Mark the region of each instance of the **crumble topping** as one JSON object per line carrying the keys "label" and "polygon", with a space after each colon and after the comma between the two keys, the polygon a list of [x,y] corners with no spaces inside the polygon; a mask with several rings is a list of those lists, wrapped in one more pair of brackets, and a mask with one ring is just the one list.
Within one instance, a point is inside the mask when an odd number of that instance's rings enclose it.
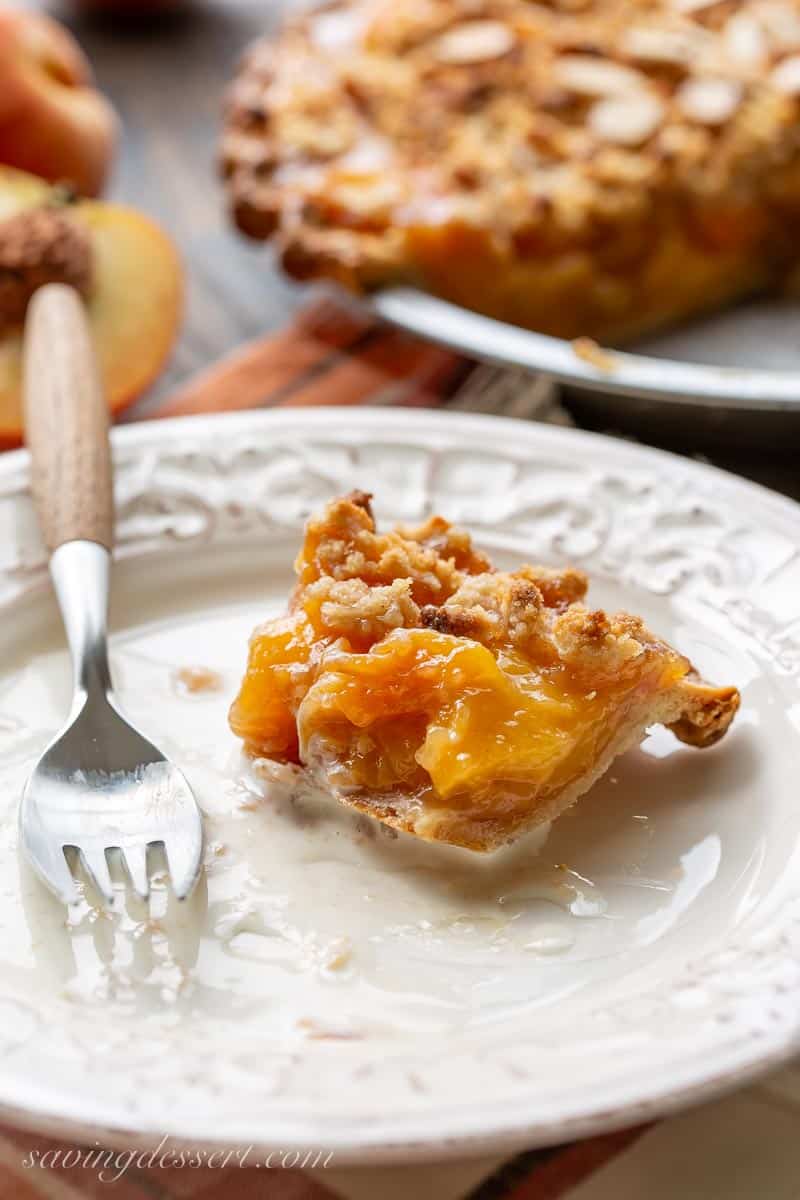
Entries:
{"label": "crumble topping", "polygon": [[514,572],[514,577],[527,580],[536,585],[543,598],[546,607],[560,611],[584,597],[588,589],[588,576],[582,570],[569,566],[561,568],[555,568],[539,565],[525,565]]}
{"label": "crumble topping", "polygon": [[607,351],[591,338],[580,337],[573,340],[572,348],[575,355],[599,371],[611,373],[617,369],[617,360],[615,356]]}
{"label": "crumble topping", "polygon": [[[512,572],[495,570],[487,556],[473,546],[470,534],[436,515],[417,526],[402,525],[378,534],[369,493],[357,491],[329,503],[321,515],[307,522],[305,543],[295,565],[300,580],[292,605],[301,607],[337,654],[341,639],[364,648],[379,643],[394,630],[420,628],[475,641],[493,650],[506,646],[550,663],[560,661],[591,687],[591,680],[608,680],[624,672],[627,666],[665,649],[637,616],[590,609],[582,603],[588,588],[587,573],[573,567],[557,568],[528,564]],[[669,652],[688,669],[685,713],[670,727],[680,740],[699,746],[709,745],[723,735],[739,706],[736,688],[721,689],[705,684],[682,658]]]}
{"label": "crumble topping", "polygon": [[54,282],[69,284],[85,297],[89,294],[92,280],[92,258],[90,238],[85,228],[56,208],[38,208],[23,211],[0,222],[0,333],[23,322],[29,301],[38,287]]}
{"label": "crumble topping", "polygon": [[306,587],[303,603],[307,612],[317,611],[320,629],[334,638],[343,637],[360,641],[378,641],[394,628],[417,626],[420,622],[420,612],[411,595],[411,583],[409,579],[395,579],[391,584],[370,587],[363,579],[357,578],[338,581],[330,578],[322,578]]}
{"label": "crumble topping", "polygon": [[[677,0],[343,0],[290,20],[277,41],[258,41],[247,55],[228,99],[222,157],[235,220],[255,238],[277,233],[286,269],[299,276],[328,274],[361,289],[403,280],[428,283],[430,237],[453,236],[438,253],[507,263],[557,260],[565,282],[583,277],[583,255],[594,263],[592,302],[595,323],[635,311],[637,288],[663,283],[657,245],[673,225],[701,257],[710,250],[742,247],[777,272],[797,250],[800,95],[800,10],[796,0],[720,0],[713,4]],[[722,265],[703,302],[716,303],[735,287]],[[473,304],[481,306],[478,272]]]}
{"label": "crumble topping", "polygon": [[546,630],[544,596],[534,582],[518,575],[501,572],[490,572],[466,578],[448,601],[442,607],[426,606],[422,612],[422,622],[426,627],[458,637],[469,637],[489,646],[505,643],[522,648],[544,635]]}
{"label": "crumble topping", "polygon": [[638,618],[621,612],[610,617],[601,610],[591,610],[580,604],[574,604],[560,614],[553,623],[552,634],[554,643],[562,660],[569,665],[598,676],[609,677],[621,671],[630,660],[640,658],[646,651],[649,636],[643,622]]}
{"label": "crumble topping", "polygon": [[650,632],[639,617],[591,609],[583,603],[588,581],[582,571],[528,565],[516,571],[495,570],[466,534],[440,517],[378,533],[367,493],[357,492],[334,501],[308,524],[296,567],[298,581],[288,614],[258,627],[251,638],[247,671],[230,714],[230,724],[251,754],[303,766],[341,801],[393,827],[477,850],[493,849],[533,825],[554,818],[583,793],[619,753],[642,740],[649,725],[662,723],[689,745],[710,746],[724,734],[739,705],[738,691],[704,684],[685,657]]}
{"label": "crumble topping", "polygon": [[179,667],[173,674],[173,683],[180,694],[192,696],[221,690],[224,684],[224,680],[218,671],[208,667],[199,665]]}
{"label": "crumble topping", "polygon": [[433,518],[416,528],[404,527],[377,534],[367,493],[352,493],[327,506],[321,518],[312,519],[308,524],[306,544],[297,564],[300,588],[323,575],[337,581],[358,579],[372,587],[392,584],[396,580],[409,580],[411,597],[417,605],[444,599],[455,591],[459,584],[461,571],[482,570],[488,561],[472,548],[469,534],[453,530],[439,518]]}
{"label": "crumble topping", "polygon": [[476,549],[469,534],[464,530],[454,527],[441,516],[433,515],[417,527],[401,524],[397,526],[397,533],[403,538],[419,543],[433,551],[438,557],[452,562],[457,570],[473,573],[489,570],[491,563],[487,556]]}

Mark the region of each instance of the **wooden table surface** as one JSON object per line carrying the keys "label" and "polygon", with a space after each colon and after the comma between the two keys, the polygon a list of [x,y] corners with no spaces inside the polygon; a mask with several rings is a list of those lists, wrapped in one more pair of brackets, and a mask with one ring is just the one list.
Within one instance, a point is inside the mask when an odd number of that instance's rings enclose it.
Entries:
{"label": "wooden table surface", "polygon": [[279,21],[283,4],[277,0],[187,0],[181,13],[134,22],[90,17],[68,0],[25,0],[14,6],[48,12],[70,26],[92,61],[99,85],[114,101],[123,123],[123,137],[107,197],[132,204],[158,219],[180,247],[187,273],[187,303],[183,331],[168,367],[149,394],[157,398],[234,347],[284,323],[304,291],[288,282],[274,267],[270,250],[246,241],[231,228],[225,212],[225,200],[215,163],[222,95],[246,43]]}

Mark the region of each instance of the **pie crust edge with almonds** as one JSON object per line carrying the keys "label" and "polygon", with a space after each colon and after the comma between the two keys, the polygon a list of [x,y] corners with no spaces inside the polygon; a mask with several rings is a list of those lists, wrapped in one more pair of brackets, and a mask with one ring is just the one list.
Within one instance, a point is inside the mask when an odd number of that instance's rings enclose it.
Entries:
{"label": "pie crust edge with almonds", "polygon": [[465,532],[434,516],[418,527],[377,532],[368,494],[356,491],[329,504],[321,516],[310,519],[295,567],[298,579],[287,614],[258,627],[251,638],[247,670],[230,715],[231,726],[251,756],[298,764],[340,801],[394,827],[427,839],[484,851],[496,849],[537,825],[555,819],[593,785],[618,755],[639,743],[653,724],[666,724],[682,742],[704,749],[724,736],[740,704],[738,689],[705,683],[686,659],[629,613],[608,615],[583,603],[589,581],[579,569],[524,566],[512,572],[495,570]]}
{"label": "pie crust edge with almonds", "polygon": [[277,37],[260,40],[248,53],[228,97],[221,157],[234,219],[243,231],[256,238],[275,237],[286,271],[299,278],[331,277],[358,291],[408,283],[494,317],[560,336],[621,342],[765,288],[794,287],[800,259],[800,7],[795,0],[340,0],[290,20]]}

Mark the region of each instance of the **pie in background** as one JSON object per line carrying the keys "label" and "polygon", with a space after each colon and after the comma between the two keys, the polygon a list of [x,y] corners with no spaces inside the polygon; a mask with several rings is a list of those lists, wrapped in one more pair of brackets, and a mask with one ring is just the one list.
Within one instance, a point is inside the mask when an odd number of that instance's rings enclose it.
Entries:
{"label": "pie in background", "polygon": [[309,521],[295,566],[298,579],[287,614],[258,627],[252,636],[246,674],[230,714],[230,724],[250,755],[299,764],[339,800],[388,824],[419,836],[483,851],[496,848],[536,825],[556,818],[597,780],[619,754],[639,743],[651,725],[666,724],[682,742],[699,747],[712,746],[727,730],[740,704],[737,689],[705,684],[686,658],[650,632],[639,618],[623,613],[608,615],[583,604],[588,580],[579,569],[526,566],[511,572],[497,571],[466,534],[436,515],[417,527],[377,532],[368,494],[356,492],[330,503],[322,515]]}
{"label": "pie in background", "polygon": [[256,238],[275,237],[287,272],[299,278],[331,277],[360,292],[399,284],[416,286],[488,315],[562,337],[588,336],[617,343],[763,289],[788,286],[800,263],[800,2],[791,0],[344,0],[290,20],[279,36],[253,45],[229,94],[222,158],[233,215],[241,230]]}

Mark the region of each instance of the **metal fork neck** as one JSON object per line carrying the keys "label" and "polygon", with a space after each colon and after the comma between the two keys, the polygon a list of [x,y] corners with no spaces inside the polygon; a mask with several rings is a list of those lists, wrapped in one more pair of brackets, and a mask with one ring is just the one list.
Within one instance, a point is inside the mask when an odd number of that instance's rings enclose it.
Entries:
{"label": "metal fork neck", "polygon": [[77,540],[62,544],[52,555],[49,566],[64,624],[72,659],[76,698],[82,700],[93,695],[110,693],[111,686],[107,646],[107,627],[110,563],[110,554],[102,545],[91,541]]}

